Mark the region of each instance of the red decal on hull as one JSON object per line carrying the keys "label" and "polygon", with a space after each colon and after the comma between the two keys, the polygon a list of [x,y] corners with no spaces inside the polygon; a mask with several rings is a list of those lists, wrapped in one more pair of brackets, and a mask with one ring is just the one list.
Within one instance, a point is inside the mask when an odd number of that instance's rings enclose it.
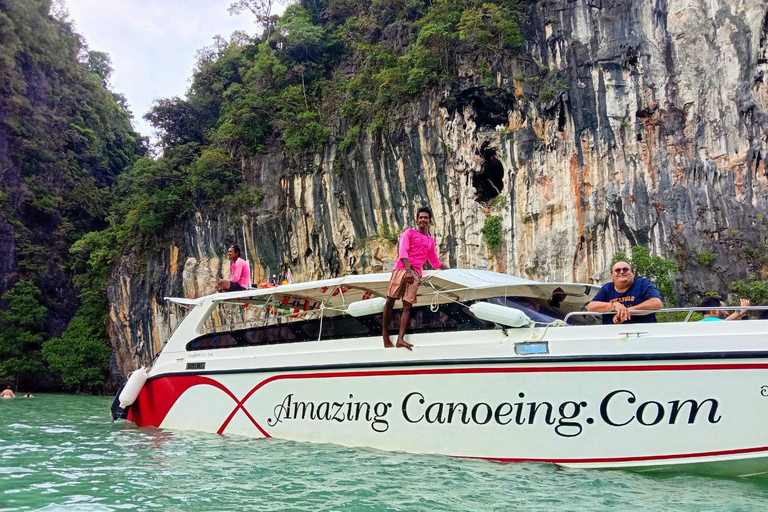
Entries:
{"label": "red decal on hull", "polygon": [[206,377],[194,375],[178,376],[171,378],[159,378],[148,381],[139,394],[135,403],[129,407],[127,419],[139,426],[160,426],[165,417],[180,396],[191,387],[198,385],[210,385],[220,389],[231,395],[228,389],[217,381]]}
{"label": "red decal on hull", "polygon": [[[271,437],[260,426],[243,406],[241,401],[225,386],[217,381],[206,377],[193,375],[184,376],[162,377],[148,381],[140,393],[135,403],[129,408],[127,419],[139,426],[152,426],[159,427],[179,397],[192,387],[199,385],[210,385],[225,392],[237,405],[222,425],[218,431],[220,435],[240,408],[262,433],[266,437]],[[250,392],[246,398],[250,396]]]}

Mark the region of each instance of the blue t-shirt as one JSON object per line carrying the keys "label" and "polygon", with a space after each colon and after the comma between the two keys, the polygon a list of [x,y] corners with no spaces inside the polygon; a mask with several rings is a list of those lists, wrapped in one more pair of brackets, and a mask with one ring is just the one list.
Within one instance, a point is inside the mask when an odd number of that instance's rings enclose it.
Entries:
{"label": "blue t-shirt", "polygon": [[[649,279],[643,278],[636,278],[630,288],[622,293],[617,292],[613,282],[604,284],[592,300],[600,302],[619,302],[628,307],[641,303],[651,298],[661,298],[660,294],[655,286]],[[646,315],[632,315],[629,320],[623,323],[655,323],[657,321],[654,313]],[[614,316],[605,314],[602,317],[603,324],[612,324]]]}
{"label": "blue t-shirt", "polygon": [[716,317],[706,317],[704,318],[703,318],[699,321],[723,321],[724,319]]}

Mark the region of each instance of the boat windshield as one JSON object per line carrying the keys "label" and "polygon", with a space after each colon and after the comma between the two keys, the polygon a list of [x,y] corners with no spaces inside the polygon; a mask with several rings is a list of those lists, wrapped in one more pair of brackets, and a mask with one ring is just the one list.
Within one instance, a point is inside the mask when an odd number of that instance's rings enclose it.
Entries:
{"label": "boat windshield", "polygon": [[[538,323],[550,323],[555,320],[562,320],[566,317],[563,312],[551,306],[547,300],[542,298],[516,297],[496,297],[487,299],[486,302],[492,303],[520,310],[524,313],[532,320]],[[590,324],[595,323],[594,317],[582,316],[574,316],[569,319],[569,323],[580,324]]]}

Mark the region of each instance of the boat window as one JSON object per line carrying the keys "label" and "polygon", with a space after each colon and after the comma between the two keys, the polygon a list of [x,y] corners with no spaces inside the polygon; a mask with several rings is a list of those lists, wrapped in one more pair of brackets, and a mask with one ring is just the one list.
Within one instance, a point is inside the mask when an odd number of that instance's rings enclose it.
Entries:
{"label": "boat window", "polygon": [[439,328],[446,329],[458,329],[460,322],[456,315],[450,315],[447,310],[449,308],[440,308],[434,312],[427,308],[417,308],[412,310],[409,320],[409,328],[414,329],[435,329]]}
{"label": "boat window", "polygon": [[229,333],[220,333],[206,334],[195,339],[187,344],[187,350],[196,350],[216,348],[226,348],[236,346],[248,346],[262,344],[269,344],[314,341],[320,337],[326,339],[339,339],[372,335],[370,325],[358,318],[348,316],[324,317],[322,323],[322,336],[319,336],[322,322],[318,319],[312,320],[287,322],[282,324],[236,330]]}
{"label": "boat window", "polygon": [[[375,336],[381,334],[383,317],[381,313],[375,315],[356,317],[343,315],[318,319],[293,321],[280,324],[242,329],[224,333],[205,334],[187,343],[187,350],[196,350],[217,348],[240,347],[267,344],[315,341],[319,338],[324,339],[338,339]],[[442,304],[435,312],[427,305],[414,307],[411,311],[407,333],[442,332],[493,329],[495,324],[477,319],[468,310],[467,306],[460,304]],[[396,333],[399,329],[401,310],[397,309],[393,311],[389,329],[391,333]]]}
{"label": "boat window", "polygon": [[247,344],[264,344],[286,342],[299,340],[299,336],[287,325],[274,325],[257,329],[241,331],[240,335]]}
{"label": "boat window", "polygon": [[[436,311],[432,311],[430,307],[426,306],[412,308],[406,333],[415,333],[488,329],[494,328],[494,324],[476,318],[469,311],[467,305],[455,304],[441,304]],[[389,332],[398,332],[401,318],[401,310],[395,310],[389,324]],[[383,320],[383,314],[378,314],[373,317],[377,325],[377,331],[380,331]]]}
{"label": "boat window", "polygon": [[235,346],[237,345],[237,339],[230,333],[215,333],[200,337],[190,342],[187,347],[187,350],[194,350],[216,348],[223,348]]}
{"label": "boat window", "polygon": [[[496,297],[487,299],[487,302],[517,309],[526,314],[533,321],[543,323],[549,323],[555,320],[562,320],[565,316],[562,312],[550,306],[546,299],[539,298],[519,297]],[[569,322],[578,323],[593,323],[592,317],[574,316],[569,319]]]}
{"label": "boat window", "polygon": [[370,328],[357,318],[349,316],[330,317],[322,320],[322,334],[320,337],[321,321],[317,320],[293,324],[304,333],[307,339],[330,338],[344,338],[370,335]]}

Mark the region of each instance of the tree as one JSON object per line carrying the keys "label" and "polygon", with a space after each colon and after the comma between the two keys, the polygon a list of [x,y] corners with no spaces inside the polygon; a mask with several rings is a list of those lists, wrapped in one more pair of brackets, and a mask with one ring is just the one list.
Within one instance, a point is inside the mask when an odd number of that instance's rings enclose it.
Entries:
{"label": "tree", "polygon": [[522,14],[517,10],[511,10],[504,6],[491,3],[484,3],[476,7],[464,10],[461,16],[461,20],[458,25],[459,34],[461,41],[467,41],[477,48],[490,50],[494,55],[499,55],[506,47],[515,48],[521,46],[524,41],[518,26],[518,21],[522,21]]}
{"label": "tree", "polygon": [[198,159],[190,166],[187,181],[189,191],[196,197],[207,199],[214,201],[232,192],[236,186],[239,170],[236,164],[222,148],[214,146],[210,146],[203,150]]}
{"label": "tree", "polygon": [[40,289],[28,280],[20,280],[1,298],[8,302],[9,309],[0,311],[0,380],[13,385],[18,388],[20,382],[27,383],[32,382],[36,373],[43,371],[42,359],[40,351],[43,338],[46,309],[39,301]]}
{"label": "tree", "polygon": [[284,51],[290,55],[298,62],[309,60],[320,62],[321,52],[320,48],[323,41],[323,27],[313,24],[309,13],[300,5],[295,4],[288,7],[276,27],[283,42]]}
{"label": "tree", "polygon": [[155,100],[152,109],[143,117],[155,127],[159,136],[161,144],[164,148],[186,144],[193,142],[202,142],[204,138],[204,132],[200,120],[200,114],[189,101],[177,97]]}
{"label": "tree", "polygon": [[747,281],[735,281],[730,284],[730,292],[736,295],[740,298],[746,298],[750,300],[753,305],[759,305],[768,300],[768,281],[764,281],[757,278],[757,276],[751,276]]}
{"label": "tree", "polygon": [[72,320],[60,338],[53,338],[44,343],[42,352],[49,365],[50,369],[60,374],[66,388],[78,392],[91,391],[102,387],[108,373],[108,365],[111,349],[106,335],[105,324],[106,319],[103,311],[90,307],[82,307]]}
{"label": "tree", "polygon": [[231,15],[238,15],[246,11],[251,12],[256,19],[257,25],[261,27],[264,31],[265,38],[268,39],[272,32],[276,21],[272,15],[272,11],[275,6],[285,2],[282,0],[238,0],[230,4],[228,11]]}
{"label": "tree", "polygon": [[43,344],[42,353],[51,370],[60,374],[65,388],[79,392],[96,390],[102,386],[107,375],[109,358],[111,349],[106,327],[108,305],[106,293],[106,287],[109,274],[120,251],[121,244],[115,226],[105,230],[87,233],[70,247],[71,261],[71,269],[74,274],[74,282],[80,290],[81,306],[60,337],[47,340]]}
{"label": "tree", "polygon": [[88,71],[94,73],[99,76],[105,88],[109,86],[109,80],[113,72],[112,63],[109,54],[104,52],[91,50],[86,53],[82,59],[81,62]]}

